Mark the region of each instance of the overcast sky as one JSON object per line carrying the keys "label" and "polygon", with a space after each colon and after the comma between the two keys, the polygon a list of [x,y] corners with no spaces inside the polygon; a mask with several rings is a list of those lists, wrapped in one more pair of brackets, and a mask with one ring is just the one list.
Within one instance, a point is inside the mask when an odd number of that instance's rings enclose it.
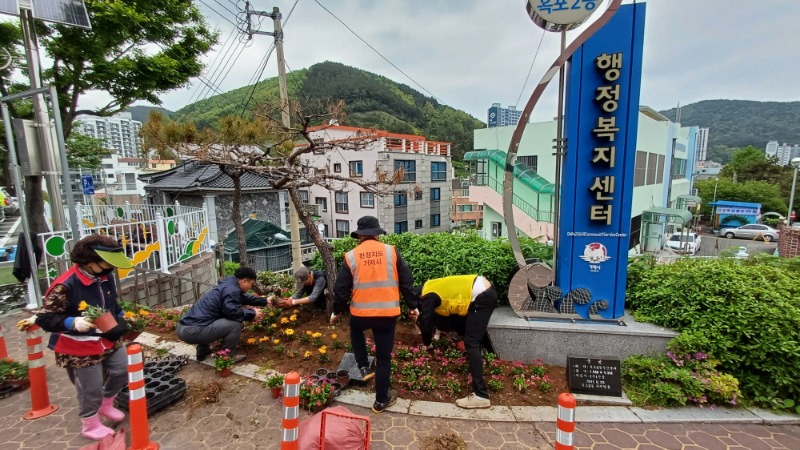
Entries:
{"label": "overcast sky", "polygon": [[[528,18],[523,0],[299,0],[285,27],[285,51],[288,68],[295,71],[328,60],[363,69],[405,84],[486,122],[486,110],[495,102],[523,108],[538,80],[558,55],[559,33],[544,32]],[[660,110],[708,99],[737,99],[767,101],[797,101],[800,96],[800,60],[796,49],[800,0],[762,0],[755,2],[723,0],[649,0],[647,6],[641,104]],[[234,30],[236,0],[203,0],[196,3],[205,11],[208,19],[220,32],[220,43],[207,59],[209,66],[207,75],[223,92],[247,85],[258,76],[257,69],[272,42],[272,36],[256,35],[235,63],[225,55],[238,55],[243,46],[222,45]],[[211,95],[201,82],[194,81],[190,87],[163,96],[163,106],[174,111],[192,101]],[[555,116],[555,80],[534,113],[534,122]],[[286,20],[295,0],[254,0],[252,9],[271,11],[277,5]],[[392,66],[319,5],[322,4],[409,77]],[[278,76],[274,52],[261,79]],[[224,60],[232,67],[227,76],[212,73]],[[262,22],[261,31],[272,31],[271,18]],[[81,106],[91,106],[97,96],[89,95]],[[535,55],[535,64],[525,85]],[[578,32],[568,33],[570,41]]]}

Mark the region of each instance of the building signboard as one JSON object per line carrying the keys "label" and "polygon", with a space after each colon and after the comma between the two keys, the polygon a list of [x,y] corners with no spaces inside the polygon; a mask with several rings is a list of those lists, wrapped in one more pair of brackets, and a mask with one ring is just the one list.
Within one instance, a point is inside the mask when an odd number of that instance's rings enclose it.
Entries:
{"label": "building signboard", "polygon": [[556,283],[565,294],[579,288],[587,289],[592,295],[589,303],[575,305],[576,313],[588,319],[592,302],[605,301],[594,306],[603,318],[620,318],[624,313],[624,307],[636,147],[645,4],[623,5],[608,23],[572,55],[567,96],[566,123],[567,148],[561,193],[558,259],[556,269]]}
{"label": "building signboard", "polygon": [[526,9],[532,21],[538,26],[549,31],[555,31],[570,30],[578,27],[593,13],[597,10],[604,0],[528,0]]}

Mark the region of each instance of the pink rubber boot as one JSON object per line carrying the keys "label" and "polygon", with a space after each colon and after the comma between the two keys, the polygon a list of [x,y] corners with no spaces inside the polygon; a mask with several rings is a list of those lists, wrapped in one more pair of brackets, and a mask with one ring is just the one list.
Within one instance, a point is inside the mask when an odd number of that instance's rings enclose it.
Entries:
{"label": "pink rubber boot", "polygon": [[102,399],[102,404],[98,411],[99,415],[114,422],[118,422],[123,420],[125,416],[123,412],[119,410],[114,407],[114,397],[111,397]]}
{"label": "pink rubber boot", "polygon": [[83,425],[81,432],[81,435],[92,440],[98,441],[109,435],[113,435],[114,431],[110,428],[103,425],[100,420],[100,416],[97,414],[88,418],[81,418]]}

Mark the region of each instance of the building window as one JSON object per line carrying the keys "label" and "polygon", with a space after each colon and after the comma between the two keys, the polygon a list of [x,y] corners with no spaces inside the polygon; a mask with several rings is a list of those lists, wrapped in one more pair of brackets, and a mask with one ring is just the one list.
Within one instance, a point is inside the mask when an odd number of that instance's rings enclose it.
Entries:
{"label": "building window", "polygon": [[408,231],[408,223],[407,221],[404,221],[400,222],[396,222],[394,227],[394,231],[396,235],[397,234],[403,233]]}
{"label": "building window", "polygon": [[416,220],[415,221],[415,229],[418,229],[423,228],[423,220],[419,219],[418,219]]}
{"label": "building window", "polygon": [[634,179],[634,186],[636,187],[645,185],[646,173],[647,156],[647,152],[641,151],[637,151],[636,154],[635,166]]}
{"label": "building window", "polygon": [[517,162],[533,170],[534,171],[538,171],[538,158],[537,154],[532,156],[520,156],[517,158]]}
{"label": "building window", "polygon": [[349,163],[350,172],[350,176],[355,177],[362,177],[363,175],[363,162],[361,161],[353,161]]}
{"label": "building window", "polygon": [[370,192],[361,192],[360,195],[360,206],[364,208],[374,208],[374,194]]}
{"label": "building window", "polygon": [[656,183],[658,184],[662,184],[664,179],[664,173],[665,155],[658,155],[658,163],[656,171],[657,171]]}
{"label": "building window", "polygon": [[340,213],[349,213],[348,196],[347,192],[335,192],[335,212]]}
{"label": "building window", "polygon": [[446,181],[446,162],[431,162],[431,181]]}
{"label": "building window", "polygon": [[416,161],[410,160],[394,160],[394,170],[398,171],[402,169],[404,172],[403,182],[416,182]]}
{"label": "building window", "polygon": [[440,226],[440,214],[432,214],[430,217],[430,224],[431,228],[438,227]]}
{"label": "building window", "polygon": [[421,190],[416,190],[415,192],[414,199],[417,200],[422,200],[423,195]]}
{"label": "building window", "polygon": [[457,212],[461,213],[466,212],[473,212],[473,205],[471,204],[459,204],[461,205],[457,205]]}
{"label": "building window", "polygon": [[341,173],[342,170],[341,165],[340,163],[334,163],[333,168],[334,172],[337,173]]}
{"label": "building window", "polygon": [[656,183],[656,170],[658,155],[654,153],[648,153],[647,163],[646,178],[645,185],[652,185]]}
{"label": "building window", "polygon": [[430,201],[433,202],[437,202],[441,200],[440,195],[441,189],[439,188],[431,188],[430,193]]}
{"label": "building window", "polygon": [[315,200],[315,204],[320,205],[320,209],[323,213],[328,211],[327,202],[327,198],[323,197],[316,197]]}
{"label": "building window", "polygon": [[302,203],[304,204],[308,204],[309,202],[309,191],[305,190],[300,190],[299,192],[298,190]]}
{"label": "building window", "polygon": [[394,203],[395,207],[402,206],[406,206],[407,204],[407,193],[404,191],[396,191],[394,195]]}
{"label": "building window", "polygon": [[350,233],[349,230],[349,222],[345,220],[336,220],[336,238],[343,238],[348,237]]}

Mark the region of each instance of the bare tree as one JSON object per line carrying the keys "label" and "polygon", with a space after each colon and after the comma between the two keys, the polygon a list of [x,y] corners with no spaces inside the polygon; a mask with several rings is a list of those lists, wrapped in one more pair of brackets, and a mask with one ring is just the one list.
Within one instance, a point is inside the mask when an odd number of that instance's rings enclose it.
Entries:
{"label": "bare tree", "polygon": [[182,156],[191,158],[198,161],[217,165],[221,171],[230,177],[233,183],[233,202],[231,219],[236,231],[241,266],[248,266],[247,244],[241,216],[241,177],[253,167],[259,164],[266,151],[262,147],[266,139],[266,128],[260,123],[232,117],[227,117],[220,120],[216,129],[205,129],[199,132],[193,124],[164,121],[160,113],[155,112],[150,115],[148,122],[141,127],[144,140],[144,148],[151,149],[160,154],[172,151]]}
{"label": "bare tree", "polygon": [[273,105],[261,105],[254,113],[255,119],[251,121],[229,118],[222,121],[218,131],[210,130],[199,131],[192,125],[149,121],[143,128],[145,143],[160,151],[159,145],[168,146],[181,155],[189,155],[198,160],[219,165],[234,181],[234,215],[241,254],[245,254],[244,234],[237,199],[241,196],[235,179],[248,171],[265,175],[271,180],[272,187],[287,191],[309,236],[321,254],[328,281],[327,310],[331,313],[336,272],[336,266],[331,247],[319,232],[309,211],[304,206],[299,191],[314,186],[319,186],[331,191],[348,191],[356,188],[379,195],[386,195],[393,192],[393,187],[403,179],[403,171],[389,172],[375,168],[375,177],[370,179],[331,172],[328,153],[338,150],[364,151],[379,139],[379,132],[373,130],[357,133],[352,138],[333,141],[314,139],[311,134],[326,124],[339,123],[344,119],[344,103],[315,101],[301,106],[296,100],[287,105],[291,115],[291,126],[285,126],[280,119],[280,107]]}

